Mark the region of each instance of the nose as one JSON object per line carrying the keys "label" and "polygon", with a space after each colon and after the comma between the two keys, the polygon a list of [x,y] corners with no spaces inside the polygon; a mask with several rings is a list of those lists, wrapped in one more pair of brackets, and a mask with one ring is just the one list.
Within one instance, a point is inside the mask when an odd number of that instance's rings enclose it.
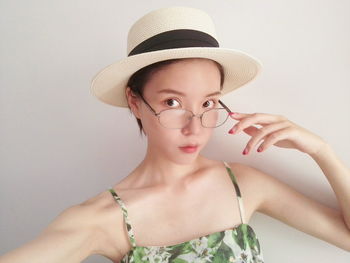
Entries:
{"label": "nose", "polygon": [[196,115],[194,115],[190,120],[188,124],[182,129],[185,134],[198,134],[202,128],[203,128],[201,123],[200,114]]}

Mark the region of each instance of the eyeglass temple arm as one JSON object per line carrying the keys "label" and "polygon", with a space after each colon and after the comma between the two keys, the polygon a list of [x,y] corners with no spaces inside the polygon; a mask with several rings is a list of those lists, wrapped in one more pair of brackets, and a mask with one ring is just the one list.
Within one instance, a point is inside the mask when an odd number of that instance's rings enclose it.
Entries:
{"label": "eyeglass temple arm", "polygon": [[137,93],[149,108],[156,116],[157,116],[160,114],[156,112],[148,103],[143,97],[141,93],[139,92],[137,92]]}
{"label": "eyeglass temple arm", "polygon": [[226,111],[230,113],[231,111],[221,100],[217,101],[226,109]]}

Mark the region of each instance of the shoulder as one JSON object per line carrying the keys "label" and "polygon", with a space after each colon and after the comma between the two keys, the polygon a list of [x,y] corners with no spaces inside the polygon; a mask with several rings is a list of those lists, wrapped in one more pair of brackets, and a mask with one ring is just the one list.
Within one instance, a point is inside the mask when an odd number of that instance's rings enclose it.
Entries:
{"label": "shoulder", "polygon": [[262,186],[261,184],[267,183],[268,180],[274,179],[272,176],[250,165],[239,163],[228,163],[232,171],[237,179],[241,185],[244,185],[244,187],[249,187],[253,189],[254,188],[258,185]]}
{"label": "shoulder", "polygon": [[[250,166],[240,164],[230,163],[231,168],[236,171],[236,175],[238,183],[243,189],[243,201],[245,196],[250,195],[254,196],[255,204],[253,209],[274,218],[298,230],[327,242],[345,250],[349,251],[349,231],[344,222],[341,211],[325,205],[305,195],[289,185],[278,179]],[[320,225],[323,226],[320,232]]]}
{"label": "shoulder", "polygon": [[254,203],[254,211],[258,211],[273,217],[278,218],[285,208],[286,203],[281,200],[288,200],[289,203],[293,202],[298,203],[303,199],[301,193],[300,193],[287,184],[275,177],[249,165],[237,163],[230,163],[229,165],[236,175],[238,183],[243,192],[242,196],[252,196]]}
{"label": "shoulder", "polygon": [[[82,227],[90,232],[91,237],[92,235],[89,251],[90,251],[89,255],[98,254],[106,257],[117,263],[121,258],[123,246],[127,246],[127,243],[122,241],[125,240],[123,230],[123,214],[121,208],[114,200],[110,192],[106,188],[106,191],[101,192],[94,196],[88,199],[65,210],[62,214],[62,220],[64,216],[65,224]],[[120,242],[116,242],[117,239]]]}
{"label": "shoulder", "polygon": [[[86,258],[95,253],[98,249],[99,243],[102,238],[102,232],[97,223],[96,216],[98,213],[96,202],[88,200],[82,203],[72,205],[61,211],[48,226],[43,229],[35,241],[36,246],[42,246],[42,244],[56,244],[61,243],[62,245],[55,250],[55,255],[54,253],[49,256],[55,257],[71,261],[81,260]],[[80,249],[77,251],[73,252],[76,248]]]}
{"label": "shoulder", "polygon": [[87,237],[93,236],[95,238],[98,233],[98,229],[93,219],[94,211],[93,207],[90,205],[86,205],[84,201],[84,203],[75,204],[67,208],[60,212],[54,220],[45,228],[44,232],[65,232],[69,234],[72,232],[76,233],[75,235],[77,236],[81,234]]}
{"label": "shoulder", "polygon": [[270,191],[277,187],[279,182],[276,178],[250,165],[239,163],[231,162],[233,163],[228,163],[232,171],[235,176],[242,195],[243,200],[246,205],[250,207],[252,213],[256,211],[260,211],[263,205],[266,198],[266,188]]}
{"label": "shoulder", "polygon": [[227,164],[230,166],[231,170],[236,178],[237,182],[238,183],[240,187],[249,188],[253,188],[256,184],[260,174],[263,172],[249,165],[240,163],[233,162]]}

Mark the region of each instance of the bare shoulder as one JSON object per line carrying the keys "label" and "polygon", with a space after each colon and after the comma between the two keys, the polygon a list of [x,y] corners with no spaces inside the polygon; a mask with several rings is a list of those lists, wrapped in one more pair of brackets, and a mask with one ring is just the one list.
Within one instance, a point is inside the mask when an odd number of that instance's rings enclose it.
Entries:
{"label": "bare shoulder", "polygon": [[[271,193],[273,191],[286,190],[288,186],[284,183],[278,179],[271,175],[250,165],[239,163],[229,163],[229,164],[237,179],[239,184],[240,188],[243,188],[243,196],[250,196],[254,197],[255,206],[255,210],[261,212],[266,213],[266,201],[267,193]],[[268,189],[268,191],[265,190]]]}
{"label": "bare shoulder", "polygon": [[229,164],[236,175],[238,183],[242,189],[243,201],[249,196],[249,200],[255,205],[252,205],[254,211],[256,210],[280,221],[298,230],[327,242],[345,250],[349,251],[350,245],[349,230],[344,221],[343,216],[340,210],[330,207],[307,196],[280,180],[276,178],[250,166],[234,163]]}
{"label": "bare shoulder", "polygon": [[118,262],[122,259],[123,251],[129,250],[129,245],[124,226],[122,209],[114,200],[110,192],[106,190],[79,204],[81,210],[85,211],[85,218],[89,223],[91,228],[94,229],[95,240],[93,243],[93,248],[91,254],[96,254],[101,255],[110,259],[114,262]]}
{"label": "bare shoulder", "polygon": [[97,222],[94,218],[96,210],[96,206],[91,204],[95,202],[83,202],[85,203],[71,206],[62,211],[36,238],[25,244],[11,251],[0,257],[0,262],[27,262],[29,257],[31,262],[81,262],[92,254],[98,250],[99,243],[102,239],[101,231],[96,223]]}
{"label": "bare shoulder", "polygon": [[[64,247],[60,250],[71,251],[78,251],[74,255],[69,255],[69,260],[62,260],[62,262],[75,262],[80,261],[92,255],[96,254],[104,256],[110,259],[114,262],[119,262],[122,256],[121,251],[125,251],[127,244],[123,227],[123,217],[121,208],[116,204],[108,190],[106,190],[80,203],[67,208],[60,213],[42,232],[40,236],[40,240],[46,240],[48,242],[53,243],[58,241],[58,235],[64,239]],[[72,261],[73,256],[75,261]]]}
{"label": "bare shoulder", "polygon": [[271,188],[271,182],[277,180],[273,177],[265,173],[264,172],[249,165],[240,163],[228,163],[237,180],[242,196],[243,202],[245,207],[250,211],[250,215],[256,211],[260,211],[264,198],[264,193],[263,189],[268,189],[263,187],[269,185]]}

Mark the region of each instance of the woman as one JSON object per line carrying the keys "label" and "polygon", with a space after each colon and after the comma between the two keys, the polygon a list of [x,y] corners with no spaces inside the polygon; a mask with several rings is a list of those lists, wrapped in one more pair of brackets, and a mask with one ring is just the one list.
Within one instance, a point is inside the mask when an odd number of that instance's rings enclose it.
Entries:
{"label": "woman", "polygon": [[[260,69],[259,61],[242,52],[219,48],[211,18],[202,11],[184,7],[173,7],[152,11],[137,21],[130,30],[128,37],[128,58],[106,68],[94,78],[92,89],[95,96],[104,102],[116,106],[129,108],[136,118],[141,132],[146,134],[148,145],[144,160],[127,176],[113,187],[86,201],[65,210],[33,241],[0,257],[0,262],[79,262],[93,254],[100,254],[116,262],[263,262],[262,250],[257,236],[248,222],[255,211],[262,212],[304,232],[326,241],[350,252],[350,172],[336,156],[329,144],[320,137],[279,115],[256,113],[252,114],[232,112],[219,97],[242,86],[255,78]],[[229,117],[238,122],[229,131],[232,135],[244,132],[251,136],[242,154],[248,154],[257,148],[260,153],[273,146],[296,149],[311,156],[320,167],[333,188],[338,199],[341,211],[330,208],[303,195],[273,177],[247,165],[210,160],[199,153],[209,140],[214,128],[223,124]]]}

